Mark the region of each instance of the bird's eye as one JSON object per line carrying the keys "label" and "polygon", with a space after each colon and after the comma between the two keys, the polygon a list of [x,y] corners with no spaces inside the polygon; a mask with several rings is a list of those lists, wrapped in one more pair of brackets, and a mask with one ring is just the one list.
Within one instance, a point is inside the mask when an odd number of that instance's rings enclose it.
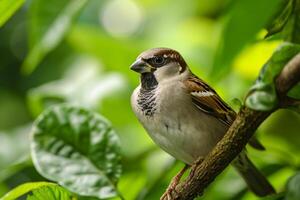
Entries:
{"label": "bird's eye", "polygon": [[165,60],[164,57],[160,56],[155,56],[153,59],[153,63],[156,65],[160,66],[164,64]]}

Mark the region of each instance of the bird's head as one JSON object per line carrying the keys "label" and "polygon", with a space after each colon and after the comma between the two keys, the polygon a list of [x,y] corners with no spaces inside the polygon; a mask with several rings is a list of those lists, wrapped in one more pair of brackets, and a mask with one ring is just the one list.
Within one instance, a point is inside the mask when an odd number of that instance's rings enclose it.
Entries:
{"label": "bird's head", "polygon": [[172,49],[168,48],[154,48],[145,51],[138,56],[135,62],[131,65],[131,69],[141,74],[142,78],[151,76],[156,79],[157,83],[161,83],[161,82],[170,80],[177,77],[181,74],[187,70],[187,65],[181,55],[176,51]]}

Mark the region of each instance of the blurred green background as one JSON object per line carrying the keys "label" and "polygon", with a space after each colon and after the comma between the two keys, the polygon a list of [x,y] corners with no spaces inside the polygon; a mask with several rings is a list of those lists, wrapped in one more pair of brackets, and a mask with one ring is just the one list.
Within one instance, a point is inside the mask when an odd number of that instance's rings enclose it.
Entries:
{"label": "blurred green background", "polygon": [[[139,83],[139,78],[137,74],[129,70],[129,66],[141,51],[155,47],[167,47],[176,49],[181,53],[194,73],[201,77],[214,87],[225,100],[236,109],[240,106],[232,100],[236,98],[242,101],[248,90],[254,82],[262,66],[282,40],[278,37],[262,40],[266,32],[263,28],[281,8],[282,1],[193,0],[189,1],[175,0],[56,0],[49,1],[36,0],[21,1],[15,0],[0,8],[0,20],[13,6],[20,7],[0,29],[0,196],[21,183],[45,180],[37,172],[31,162],[29,148],[29,133],[33,121],[45,108],[58,103],[67,102],[89,108],[100,113],[111,121],[121,139],[123,172],[119,185],[119,189],[126,199],[159,199],[171,179],[184,164],[176,161],[154,145],[131,111],[130,104],[130,94]],[[261,152],[248,148],[250,156],[268,177],[278,191],[283,191],[287,180],[300,169],[300,141],[299,137],[300,117],[295,113],[285,110],[274,113],[257,131],[257,135],[268,150]],[[246,190],[246,185],[230,166],[211,185],[200,199],[239,200],[251,200],[258,198]]]}

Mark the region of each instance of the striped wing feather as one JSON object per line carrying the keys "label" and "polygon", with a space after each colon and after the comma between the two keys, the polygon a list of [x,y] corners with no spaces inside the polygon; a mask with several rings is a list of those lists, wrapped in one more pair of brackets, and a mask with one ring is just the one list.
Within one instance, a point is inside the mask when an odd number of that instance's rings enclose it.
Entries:
{"label": "striped wing feather", "polygon": [[[191,95],[192,100],[196,107],[202,111],[215,117],[220,121],[225,124],[229,127],[232,124],[236,117],[236,114],[234,110],[225,103],[215,91],[210,86],[200,79],[194,75],[184,81],[185,86],[188,88],[189,92]],[[264,150],[265,149],[263,145],[254,137],[252,137],[249,142],[250,145],[255,148],[260,150]]]}

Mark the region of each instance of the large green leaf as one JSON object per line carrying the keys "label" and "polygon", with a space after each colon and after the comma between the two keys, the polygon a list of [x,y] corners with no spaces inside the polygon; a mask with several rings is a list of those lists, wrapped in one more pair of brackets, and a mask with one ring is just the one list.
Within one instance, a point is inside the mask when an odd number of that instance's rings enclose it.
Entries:
{"label": "large green leaf", "polygon": [[46,182],[31,182],[29,183],[25,183],[21,185],[20,185],[9,192],[0,199],[3,200],[14,200],[31,191],[41,187],[49,186],[53,186],[55,185],[54,183]]}
{"label": "large green leaf", "polygon": [[[264,111],[272,110],[277,104],[277,97],[274,84],[274,81],[276,77],[281,71],[288,62],[293,57],[300,52],[300,45],[289,43],[284,43],[275,51],[271,57],[263,67],[257,80],[254,86],[250,90],[249,94],[246,99],[246,105],[251,108],[255,110],[259,110]],[[296,90],[300,90],[300,87],[297,87]]]}
{"label": "large green leaf", "polygon": [[[22,67],[22,71],[26,74],[31,73],[38,65],[46,55],[56,47],[61,42],[68,31],[81,10],[88,1],[89,0],[74,0],[63,3],[67,1],[54,0],[56,1],[51,2],[51,6],[49,10],[49,5],[43,1],[39,0],[36,0],[37,2],[34,1],[32,5],[34,7],[33,11],[37,13],[32,18],[34,25],[32,25],[31,42],[32,47],[24,62]],[[50,17],[42,12],[47,10],[51,13]],[[47,16],[44,21],[39,19],[42,15],[43,20],[43,16]],[[62,10],[61,7],[62,5],[65,5]],[[40,16],[39,13],[43,13]],[[51,9],[53,7],[55,9]]]}
{"label": "large green leaf", "polygon": [[0,27],[18,10],[23,4],[26,1],[24,0],[13,0],[15,1],[7,0],[1,0],[0,3]]}
{"label": "large green leaf", "polygon": [[231,64],[233,60],[239,51],[248,43],[254,40],[256,35],[266,24],[274,14],[279,6],[282,0],[274,0],[270,1],[264,0],[240,0],[235,2],[228,14],[228,18],[223,31],[222,39],[220,42],[216,56],[215,62],[212,70],[212,74],[216,77],[223,75],[230,70]]}
{"label": "large green leaf", "polygon": [[286,195],[285,200],[299,200],[300,198],[300,173],[298,172],[297,174],[288,181],[287,187],[287,191]]}
{"label": "large green leaf", "polygon": [[69,192],[63,188],[58,186],[59,185],[49,185],[51,186],[46,186],[38,188],[32,191],[32,195],[28,195],[26,199],[27,200],[76,200],[76,198],[71,195],[70,192]]}
{"label": "large green leaf", "polygon": [[120,155],[120,146],[118,137],[112,128],[109,122],[100,115],[85,109],[64,104],[62,105],[54,106],[42,113],[35,123],[32,133],[33,138],[31,148],[33,161],[36,168],[44,177],[57,182],[61,185],[78,194],[85,196],[94,196],[100,198],[106,198],[118,195],[116,184],[121,174]]}

